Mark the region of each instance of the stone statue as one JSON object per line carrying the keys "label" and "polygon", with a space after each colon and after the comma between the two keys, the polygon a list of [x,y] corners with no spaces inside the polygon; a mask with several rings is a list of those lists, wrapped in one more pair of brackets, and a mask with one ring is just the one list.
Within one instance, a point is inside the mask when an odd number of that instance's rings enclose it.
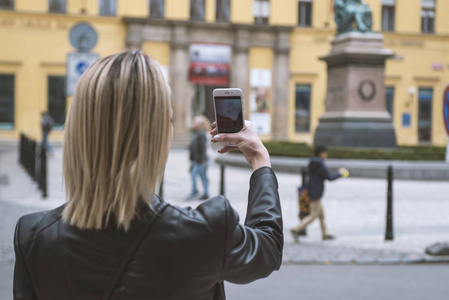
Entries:
{"label": "stone statue", "polygon": [[218,0],[217,3],[217,7],[216,20],[222,22],[229,22],[230,18],[230,0]]}
{"label": "stone statue", "polygon": [[190,9],[191,13],[191,20],[202,21],[204,21],[205,17],[205,1],[203,0],[192,0],[190,1],[191,5]]}
{"label": "stone statue", "polygon": [[150,17],[153,18],[164,18],[164,0],[150,0]]}
{"label": "stone statue", "polygon": [[334,6],[335,16],[335,20],[337,24],[337,35],[349,32],[370,32],[372,25],[372,17],[371,10],[364,0],[336,0]]}

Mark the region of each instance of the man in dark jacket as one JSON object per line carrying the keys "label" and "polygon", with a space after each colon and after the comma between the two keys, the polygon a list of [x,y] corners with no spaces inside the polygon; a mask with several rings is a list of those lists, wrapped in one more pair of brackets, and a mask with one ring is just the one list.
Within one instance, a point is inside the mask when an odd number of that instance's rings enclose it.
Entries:
{"label": "man in dark jacket", "polygon": [[327,157],[328,151],[326,146],[317,146],[315,149],[315,156],[310,161],[308,167],[309,174],[308,193],[310,200],[310,214],[302,220],[298,226],[291,230],[294,240],[298,242],[299,233],[303,230],[313,221],[317,218],[319,218],[321,226],[323,240],[329,240],[334,239],[334,236],[328,234],[326,227],[323,207],[322,206],[321,201],[324,191],[324,180],[334,180],[342,176],[346,177],[348,174],[347,168],[340,168],[338,174],[331,174],[325,165],[324,161]]}

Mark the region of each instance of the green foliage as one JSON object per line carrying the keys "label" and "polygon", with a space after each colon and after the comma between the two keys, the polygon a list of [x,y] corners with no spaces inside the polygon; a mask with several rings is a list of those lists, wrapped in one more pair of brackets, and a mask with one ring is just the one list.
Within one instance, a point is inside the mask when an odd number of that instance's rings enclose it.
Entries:
{"label": "green foliage", "polygon": [[[430,161],[443,161],[445,158],[446,147],[426,146],[408,147],[398,147],[393,149],[373,148],[358,148],[336,147],[329,147],[329,158],[342,159],[358,159],[381,160],[397,160]],[[269,152],[273,156],[298,157],[307,158],[313,156],[313,147],[303,143],[278,142],[270,141],[264,143]]]}

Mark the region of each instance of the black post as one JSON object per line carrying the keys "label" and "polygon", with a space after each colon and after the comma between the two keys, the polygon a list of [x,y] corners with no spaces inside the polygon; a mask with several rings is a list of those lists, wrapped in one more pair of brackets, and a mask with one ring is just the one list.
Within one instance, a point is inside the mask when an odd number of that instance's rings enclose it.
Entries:
{"label": "black post", "polygon": [[47,198],[48,194],[47,193],[47,155],[45,145],[42,144],[40,154],[40,181],[39,181],[42,192],[42,198]]}
{"label": "black post", "polygon": [[159,190],[159,194],[160,198],[164,199],[163,198],[163,187],[164,179],[164,175],[163,175],[160,183]]}
{"label": "black post", "polygon": [[28,174],[29,157],[29,141],[27,137],[25,135],[24,137],[24,156],[23,165],[28,175],[29,173]]}
{"label": "black post", "polygon": [[36,170],[36,164],[38,160],[37,157],[37,153],[36,151],[38,147],[36,141],[32,140],[31,142],[30,140],[30,176],[34,179],[32,180],[36,181],[37,174]]}
{"label": "black post", "polygon": [[393,229],[393,167],[389,165],[387,173],[388,182],[387,195],[387,209],[386,222],[386,226],[385,239],[386,241],[395,239],[394,238]]}
{"label": "black post", "polygon": [[24,136],[21,132],[20,136],[19,149],[19,162],[23,167],[23,154],[24,140]]}
{"label": "black post", "polygon": [[31,149],[32,145],[31,146],[32,142],[27,136],[26,141],[26,152],[27,150],[26,159],[26,170],[29,176],[31,176],[33,179],[34,177],[31,172],[32,157],[31,154],[32,153]]}
{"label": "black post", "polygon": [[220,195],[225,195],[225,187],[224,189],[225,181],[225,164],[221,163],[220,165],[221,171],[220,189]]}

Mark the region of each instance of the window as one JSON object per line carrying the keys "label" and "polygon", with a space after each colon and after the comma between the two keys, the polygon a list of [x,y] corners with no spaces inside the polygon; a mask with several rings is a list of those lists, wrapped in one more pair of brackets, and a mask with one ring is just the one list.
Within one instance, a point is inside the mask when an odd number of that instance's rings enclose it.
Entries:
{"label": "window", "polygon": [[165,5],[164,0],[150,0],[150,18],[164,18],[165,10]]}
{"label": "window", "polygon": [[419,88],[418,99],[419,103],[418,120],[418,134],[419,142],[431,142],[432,118],[432,112],[433,88]]}
{"label": "window", "polygon": [[49,12],[56,13],[65,13],[66,11],[66,0],[49,0]]}
{"label": "window", "polygon": [[270,5],[269,0],[255,0],[253,3],[253,12],[256,24],[268,24],[269,20],[270,10]]}
{"label": "window", "polygon": [[230,20],[230,0],[217,0],[216,3],[216,21],[221,22],[229,22]]}
{"label": "window", "polygon": [[0,129],[14,129],[14,108],[15,76],[8,74],[0,74]]}
{"label": "window", "polygon": [[205,17],[205,0],[191,0],[190,3],[190,16],[191,20],[198,21],[204,21]]}
{"label": "window", "polygon": [[65,122],[66,101],[65,90],[65,76],[48,76],[48,112],[51,117],[54,121],[54,127],[63,126]]}
{"label": "window", "polygon": [[295,130],[297,133],[310,132],[310,113],[311,91],[311,85],[300,84],[296,84],[295,97]]}
{"label": "window", "polygon": [[116,14],[116,0],[100,0],[99,5],[100,3],[100,15],[105,16],[115,16]]}
{"label": "window", "polygon": [[434,33],[435,31],[435,0],[422,0],[422,14],[421,12],[422,19],[421,17],[422,25],[422,33]]}
{"label": "window", "polygon": [[309,27],[312,26],[312,0],[302,0],[300,1],[299,2],[298,23],[299,26]]}
{"label": "window", "polygon": [[395,25],[395,0],[382,0],[382,30],[385,31],[394,31]]}
{"label": "window", "polygon": [[393,87],[386,87],[386,108],[389,113],[393,116],[394,108],[394,96],[395,88]]}
{"label": "window", "polygon": [[0,0],[0,9],[13,9],[14,7],[14,1],[12,0]]}

